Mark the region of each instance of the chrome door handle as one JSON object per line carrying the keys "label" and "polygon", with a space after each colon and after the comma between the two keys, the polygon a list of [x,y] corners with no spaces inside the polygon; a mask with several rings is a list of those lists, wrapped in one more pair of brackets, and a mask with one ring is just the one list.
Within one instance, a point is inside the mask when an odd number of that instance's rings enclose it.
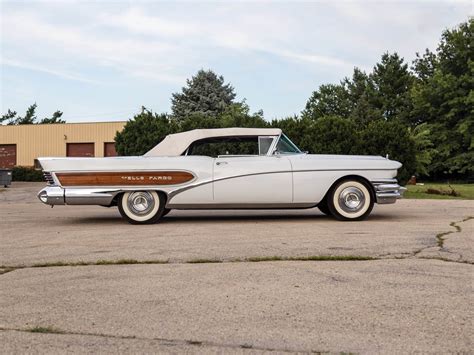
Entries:
{"label": "chrome door handle", "polygon": [[228,162],[224,161],[220,161],[222,162],[216,162],[216,165],[221,165],[228,164]]}

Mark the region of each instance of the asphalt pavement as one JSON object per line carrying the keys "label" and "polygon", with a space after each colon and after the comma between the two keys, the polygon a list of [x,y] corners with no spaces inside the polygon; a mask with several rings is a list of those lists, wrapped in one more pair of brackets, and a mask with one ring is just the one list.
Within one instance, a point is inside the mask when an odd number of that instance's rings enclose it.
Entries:
{"label": "asphalt pavement", "polygon": [[339,222],[321,214],[317,209],[285,211],[173,211],[157,225],[133,226],[122,221],[117,209],[92,206],[58,206],[52,209],[40,203],[34,196],[43,184],[15,183],[12,188],[0,190],[0,340],[6,353],[42,352],[99,353],[228,353],[293,352],[352,353],[471,352],[473,347],[474,215],[474,201],[450,200],[401,200],[394,205],[376,206],[370,218],[362,222]]}

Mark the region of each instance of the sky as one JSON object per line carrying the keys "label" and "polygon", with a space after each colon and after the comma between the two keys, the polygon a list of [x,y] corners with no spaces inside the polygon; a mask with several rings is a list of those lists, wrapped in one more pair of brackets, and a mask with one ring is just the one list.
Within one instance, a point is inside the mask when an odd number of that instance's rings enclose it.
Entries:
{"label": "sky", "polygon": [[233,86],[239,101],[245,99],[252,113],[262,109],[267,120],[299,114],[313,91],[321,84],[338,82],[346,76],[351,76],[354,66],[369,72],[384,52],[397,52],[410,63],[418,52],[424,52],[425,48],[436,49],[442,31],[467,20],[473,14],[472,1],[221,1],[90,1],[56,0],[44,1],[0,0],[1,42],[0,53],[1,67],[0,108],[2,114],[11,109],[23,114],[29,105],[36,101],[38,118],[49,117],[55,110],[61,110],[67,122],[128,120],[144,106],[157,112],[171,112],[171,93],[178,92],[199,69],[212,69]]}

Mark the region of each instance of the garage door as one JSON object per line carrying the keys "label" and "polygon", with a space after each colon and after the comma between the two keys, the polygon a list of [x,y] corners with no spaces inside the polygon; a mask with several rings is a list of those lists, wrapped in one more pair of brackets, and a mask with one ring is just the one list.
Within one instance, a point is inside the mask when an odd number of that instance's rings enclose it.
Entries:
{"label": "garage door", "polygon": [[0,145],[0,168],[11,168],[15,166],[16,164],[16,144],[6,144],[8,145],[2,144],[4,145]]}
{"label": "garage door", "polygon": [[115,143],[111,142],[112,143],[107,142],[105,143],[104,144],[104,156],[106,157],[110,157],[117,156],[117,153],[115,147]]}
{"label": "garage door", "polygon": [[67,143],[67,156],[70,157],[94,157],[94,143]]}

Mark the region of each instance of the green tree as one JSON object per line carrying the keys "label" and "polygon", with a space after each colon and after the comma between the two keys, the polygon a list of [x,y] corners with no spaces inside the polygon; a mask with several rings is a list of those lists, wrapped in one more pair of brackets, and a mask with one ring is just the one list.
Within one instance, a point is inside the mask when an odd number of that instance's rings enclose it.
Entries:
{"label": "green tree", "polygon": [[11,125],[17,125],[30,124],[34,124],[36,120],[36,112],[37,104],[35,103],[31,105],[30,105],[27,110],[25,114],[25,116],[21,117],[22,116],[18,116],[11,120],[6,124]]}
{"label": "green tree", "polygon": [[236,103],[229,106],[218,119],[222,122],[222,127],[233,127],[264,128],[269,126],[269,123],[264,119],[263,112],[261,110],[255,113],[251,114],[249,107],[245,102],[240,103]]}
{"label": "green tree", "polygon": [[408,130],[411,140],[414,142],[416,154],[416,162],[415,171],[418,175],[425,176],[429,176],[429,167],[433,160],[433,156],[438,152],[433,148],[433,144],[431,140],[431,133],[430,128],[427,123],[423,123],[413,127],[409,127]]}
{"label": "green tree", "polygon": [[63,120],[59,118],[64,114],[58,110],[53,113],[52,117],[43,119],[39,122],[37,122],[36,112],[37,104],[35,103],[28,107],[27,112],[26,110],[25,116],[18,116],[16,111],[12,111],[8,109],[7,113],[0,117],[0,124],[6,121],[6,125],[12,125],[35,124],[42,124],[63,123],[67,123]]}
{"label": "green tree", "polygon": [[0,118],[0,124],[1,124],[5,121],[7,121],[7,124],[12,121],[15,120],[16,115],[17,117],[17,112],[15,111],[11,111],[9,108],[7,112],[7,113],[2,115]]}
{"label": "green tree", "polygon": [[62,119],[61,119],[63,112],[62,112],[58,110],[53,113],[52,117],[48,118],[47,117],[42,119],[39,123],[40,124],[61,124],[66,123],[66,121]]}
{"label": "green tree", "polygon": [[197,74],[187,81],[187,86],[182,88],[181,92],[172,94],[172,117],[178,121],[183,120],[194,114],[198,114],[213,117],[215,117],[225,112],[228,107],[233,104],[236,95],[233,88],[230,84],[224,84],[224,77],[216,75],[212,70],[199,70]]}
{"label": "green tree", "polygon": [[382,114],[383,118],[388,120],[395,119],[399,119],[407,124],[410,123],[411,102],[410,91],[413,81],[413,77],[408,68],[408,64],[396,53],[391,54],[385,53],[381,57],[381,62],[376,64],[372,72],[369,76],[368,95],[369,103]]}
{"label": "green tree", "polygon": [[317,119],[326,116],[335,116],[348,117],[351,110],[351,103],[349,99],[349,93],[343,85],[339,84],[324,84],[319,87],[318,90],[314,91],[308,100],[305,108],[301,115],[306,118]]}
{"label": "green tree", "polygon": [[360,68],[355,67],[353,73],[352,78],[344,78],[341,84],[347,89],[349,99],[351,103],[351,109],[355,106],[362,96],[366,95],[366,93],[369,83],[369,77],[366,73],[359,69]]}
{"label": "green tree", "polygon": [[411,91],[411,95],[413,103],[413,115],[421,123],[428,123],[435,150],[428,171],[430,175],[436,178],[451,176],[460,178],[474,176],[474,45],[474,20],[470,19],[453,29],[444,31],[439,45],[436,52],[436,59],[431,55],[424,60],[430,64],[422,65],[420,61],[415,61],[414,66],[418,78]]}
{"label": "green tree", "polygon": [[123,130],[121,132],[117,132],[115,138],[115,144],[118,155],[141,155],[147,152],[162,140],[169,134],[174,132],[174,125],[170,121],[168,115],[164,114],[156,114],[142,106],[142,111],[126,123]]}
{"label": "green tree", "polygon": [[369,122],[383,118],[382,110],[374,106],[371,99],[374,92],[373,84],[369,75],[357,68],[355,68],[351,79],[347,78],[343,79],[343,84],[347,89],[351,107],[350,118],[354,120],[359,127],[366,127]]}
{"label": "green tree", "polygon": [[423,55],[416,53],[416,58],[413,62],[412,69],[417,78],[418,79],[424,82],[428,81],[432,77],[434,73],[435,67],[437,63],[437,58],[435,54],[428,49],[426,49]]}

